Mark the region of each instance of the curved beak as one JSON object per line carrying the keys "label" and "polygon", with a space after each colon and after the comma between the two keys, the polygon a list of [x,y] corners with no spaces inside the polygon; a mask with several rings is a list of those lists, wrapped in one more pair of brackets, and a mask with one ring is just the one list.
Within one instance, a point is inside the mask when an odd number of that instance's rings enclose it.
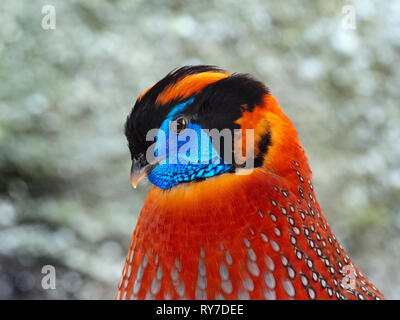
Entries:
{"label": "curved beak", "polygon": [[148,163],[145,159],[143,155],[140,155],[137,159],[133,159],[132,162],[131,173],[130,177],[131,183],[135,190],[140,181],[148,175],[153,169],[159,165],[162,160],[167,158],[167,157],[155,159],[152,163]]}
{"label": "curved beak", "polygon": [[140,181],[147,176],[148,170],[150,166],[150,165],[139,160],[134,159],[132,163],[130,178],[133,187],[135,190],[137,186]]}

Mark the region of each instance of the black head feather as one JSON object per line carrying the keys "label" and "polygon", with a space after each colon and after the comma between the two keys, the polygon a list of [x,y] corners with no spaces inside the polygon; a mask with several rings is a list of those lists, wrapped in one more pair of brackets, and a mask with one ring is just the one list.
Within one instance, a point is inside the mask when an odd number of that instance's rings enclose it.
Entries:
{"label": "black head feather", "polygon": [[[204,129],[214,129],[222,130],[227,128],[231,130],[241,128],[236,122],[241,116],[244,110],[251,111],[262,102],[262,98],[269,92],[264,84],[254,79],[250,75],[242,74],[234,74],[212,83],[208,85],[198,92],[193,94],[194,102],[184,110],[183,115],[189,118],[192,122],[197,123]],[[165,77],[154,85],[142,98],[135,103],[131,113],[128,117],[125,127],[125,134],[128,140],[130,150],[132,158],[136,158],[146,153],[147,148],[154,142],[146,141],[146,134],[151,129],[160,127],[163,121],[172,108],[182,101],[179,98],[168,102],[167,104],[160,106],[155,106],[156,100],[160,93],[168,86],[191,74],[213,71],[218,72],[225,72],[214,66],[202,66],[186,66],[175,70],[171,72]],[[191,98],[186,96],[185,100]],[[262,149],[267,149],[264,145]]]}

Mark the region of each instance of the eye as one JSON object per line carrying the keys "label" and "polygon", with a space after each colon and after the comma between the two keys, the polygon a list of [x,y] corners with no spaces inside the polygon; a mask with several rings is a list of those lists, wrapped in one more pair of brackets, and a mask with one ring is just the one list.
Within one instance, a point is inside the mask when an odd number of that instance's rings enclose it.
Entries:
{"label": "eye", "polygon": [[187,126],[187,121],[184,117],[180,117],[175,120],[172,127],[174,132],[177,134],[178,134],[184,130]]}

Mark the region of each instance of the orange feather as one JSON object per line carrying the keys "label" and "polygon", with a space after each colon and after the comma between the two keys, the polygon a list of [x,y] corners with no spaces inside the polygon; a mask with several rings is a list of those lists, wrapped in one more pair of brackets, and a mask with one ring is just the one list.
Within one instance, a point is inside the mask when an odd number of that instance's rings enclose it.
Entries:
{"label": "orange feather", "polygon": [[[236,299],[240,298],[261,299],[380,299],[384,298],[377,288],[355,267],[336,239],[326,220],[316,199],[306,156],[291,122],[282,112],[276,99],[270,95],[266,95],[261,106],[256,107],[253,112],[246,111],[238,122],[242,129],[253,128],[256,132],[255,149],[261,135],[268,129],[272,132],[271,143],[262,166],[253,170],[250,175],[239,175],[228,173],[210,178],[198,183],[179,184],[168,191],[153,187],[148,196],[140,214],[130,245],[117,295],[117,299],[143,299],[147,298],[166,299]],[[203,87],[208,83],[226,76],[222,73],[191,75],[168,88],[156,100],[162,104],[172,99],[189,95]],[[355,283],[351,289],[346,288],[346,266],[350,266]]]}

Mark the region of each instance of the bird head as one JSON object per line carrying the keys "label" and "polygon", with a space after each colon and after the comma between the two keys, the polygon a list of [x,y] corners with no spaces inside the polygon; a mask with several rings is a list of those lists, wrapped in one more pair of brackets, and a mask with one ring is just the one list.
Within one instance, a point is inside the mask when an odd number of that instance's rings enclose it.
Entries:
{"label": "bird head", "polygon": [[151,183],[164,190],[170,189],[178,185],[200,183],[206,179],[215,179],[221,176],[250,174],[258,168],[263,168],[282,176],[286,176],[288,169],[287,163],[306,156],[298,140],[296,130],[288,118],[284,115],[275,99],[264,84],[245,74],[230,74],[213,66],[187,66],[173,71],[140,95],[127,119],[125,131],[132,159],[131,181],[134,188],[141,179],[147,176]]}

